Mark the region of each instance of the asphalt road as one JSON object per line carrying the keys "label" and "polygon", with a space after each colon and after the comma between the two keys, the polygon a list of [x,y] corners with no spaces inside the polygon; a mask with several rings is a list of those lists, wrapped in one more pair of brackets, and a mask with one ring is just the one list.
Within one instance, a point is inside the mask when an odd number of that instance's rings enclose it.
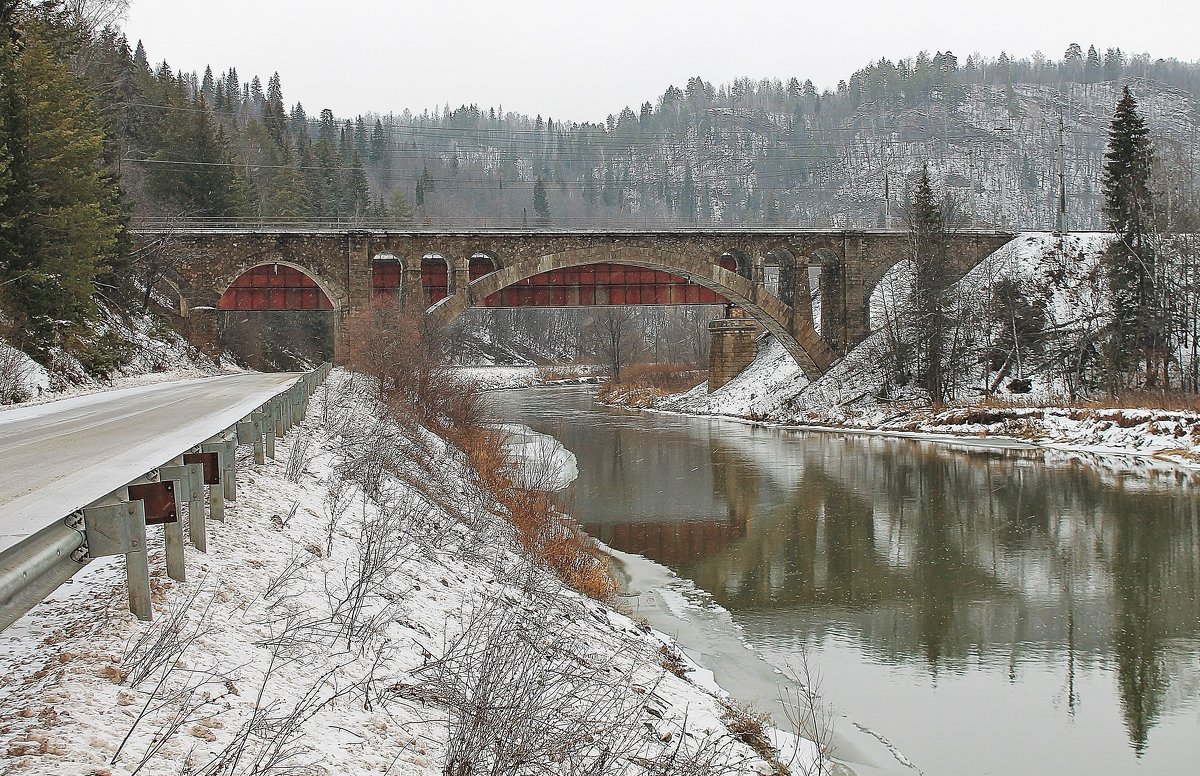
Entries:
{"label": "asphalt road", "polygon": [[156,384],[71,398],[40,405],[0,411],[0,552],[181,454],[226,429],[295,382],[297,373],[233,375]]}

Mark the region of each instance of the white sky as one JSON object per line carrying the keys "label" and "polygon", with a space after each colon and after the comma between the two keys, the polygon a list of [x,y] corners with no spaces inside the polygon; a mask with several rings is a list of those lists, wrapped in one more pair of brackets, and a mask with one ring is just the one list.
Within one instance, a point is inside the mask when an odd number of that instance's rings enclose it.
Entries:
{"label": "white sky", "polygon": [[693,74],[718,84],[742,76],[812,79],[819,89],[829,88],[881,55],[896,60],[924,51],[951,50],[964,62],[969,53],[1028,55],[1038,50],[1057,60],[1070,42],[1162,57],[1200,60],[1200,3],[1190,0],[1123,2],[1108,0],[890,0],[808,3],[801,0],[435,0],[419,3],[402,0],[203,0],[134,0],[125,30],[133,43],[143,38],[152,63],[166,59],[174,69],[201,72],[208,63],[217,75],[232,64],[243,81],[280,71],[287,103],[302,102],[310,115],[328,106],[339,116],[470,103],[577,121],[601,121],[609,114],[653,100],[671,83],[682,87]]}

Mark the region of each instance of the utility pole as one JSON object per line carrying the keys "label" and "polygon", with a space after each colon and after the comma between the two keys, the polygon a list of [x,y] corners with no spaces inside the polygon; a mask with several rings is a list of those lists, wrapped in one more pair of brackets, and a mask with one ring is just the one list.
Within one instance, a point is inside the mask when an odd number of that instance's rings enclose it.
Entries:
{"label": "utility pole", "polygon": [[1006,208],[1006,196],[1007,158],[1003,157],[1000,160],[999,203],[1000,210],[998,219],[1001,229],[1007,229],[1008,221],[1008,216]]}
{"label": "utility pole", "polygon": [[890,205],[889,156],[887,152],[886,144],[881,144],[881,162],[884,174],[884,192],[885,228],[889,231],[892,227],[892,222],[890,209]]}
{"label": "utility pole", "polygon": [[1065,183],[1065,159],[1064,120],[1061,108],[1059,114],[1059,143],[1058,147],[1059,179],[1059,196],[1057,218],[1057,232],[1064,236],[1067,232],[1067,197]]}
{"label": "utility pole", "polygon": [[975,175],[976,170],[975,159],[975,153],[973,149],[968,149],[969,161],[968,173],[969,183],[969,205],[972,228],[978,228],[978,220],[976,206]]}

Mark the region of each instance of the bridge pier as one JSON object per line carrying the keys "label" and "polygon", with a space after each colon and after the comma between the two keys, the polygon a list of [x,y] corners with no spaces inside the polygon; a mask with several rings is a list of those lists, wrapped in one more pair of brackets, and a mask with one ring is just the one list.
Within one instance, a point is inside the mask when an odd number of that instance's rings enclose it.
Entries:
{"label": "bridge pier", "polygon": [[220,340],[219,325],[220,311],[213,307],[197,306],[189,308],[187,319],[188,324],[187,339],[190,344],[202,353],[216,361],[220,359],[222,351]]}
{"label": "bridge pier", "polygon": [[757,357],[757,347],[758,325],[750,318],[728,318],[711,321],[709,325],[710,346],[708,392],[712,393],[729,383],[749,366]]}

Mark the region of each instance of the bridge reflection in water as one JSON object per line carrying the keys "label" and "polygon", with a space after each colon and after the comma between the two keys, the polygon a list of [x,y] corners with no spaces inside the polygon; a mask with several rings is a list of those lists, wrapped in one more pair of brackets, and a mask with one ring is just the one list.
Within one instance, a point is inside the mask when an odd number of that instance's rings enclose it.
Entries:
{"label": "bridge reflection in water", "polygon": [[[1200,702],[1200,512],[1192,476],[1101,469],[1049,451],[956,450],[917,441],[790,432],[694,419],[623,415],[593,408],[586,394],[524,394],[502,398],[504,415],[559,437],[579,458],[581,476],[574,489],[574,509],[589,531],[614,547],[660,561],[713,595],[767,655],[818,644],[838,681],[838,650],[858,660],[849,670],[894,683],[913,682],[910,694],[890,689],[921,724],[964,728],[963,713],[974,715],[981,743],[995,737],[1027,708],[1052,756],[1069,754],[1090,773],[1177,772],[1179,751],[1191,749]],[[959,684],[971,687],[969,712],[954,706],[954,691],[935,688]],[[1026,773],[1051,773],[1008,753],[1006,762]],[[947,703],[943,714],[919,705],[941,692]],[[879,686],[861,690],[872,698]]]}

